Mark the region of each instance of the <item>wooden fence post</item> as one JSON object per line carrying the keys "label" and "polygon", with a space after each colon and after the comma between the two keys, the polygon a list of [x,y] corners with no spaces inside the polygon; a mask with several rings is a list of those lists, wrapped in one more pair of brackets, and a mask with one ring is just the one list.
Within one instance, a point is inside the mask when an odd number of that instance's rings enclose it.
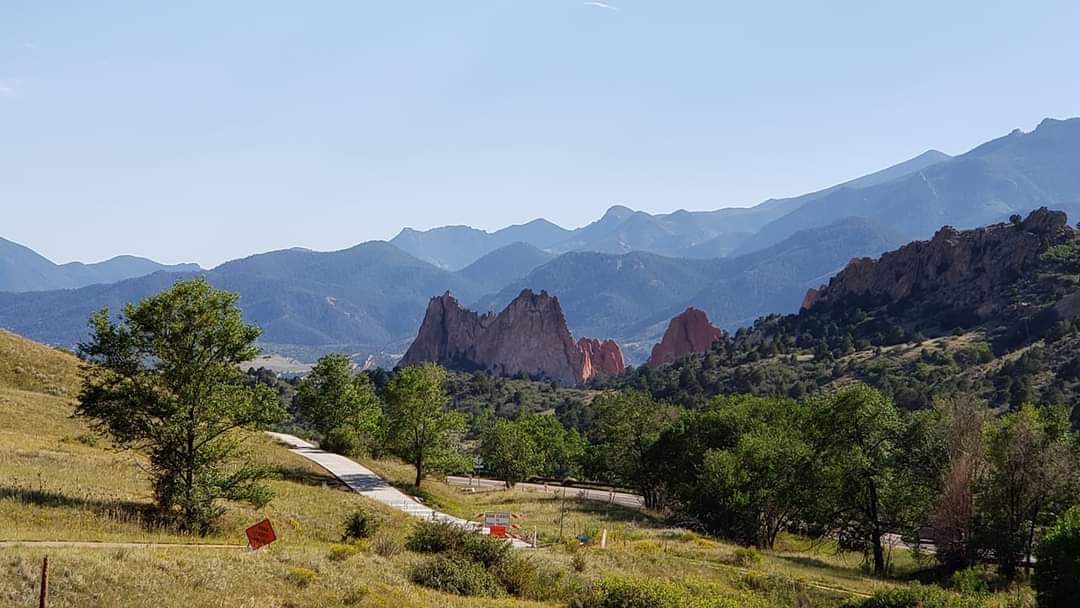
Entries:
{"label": "wooden fence post", "polygon": [[39,599],[39,608],[47,608],[48,566],[48,558],[46,555],[43,561]]}

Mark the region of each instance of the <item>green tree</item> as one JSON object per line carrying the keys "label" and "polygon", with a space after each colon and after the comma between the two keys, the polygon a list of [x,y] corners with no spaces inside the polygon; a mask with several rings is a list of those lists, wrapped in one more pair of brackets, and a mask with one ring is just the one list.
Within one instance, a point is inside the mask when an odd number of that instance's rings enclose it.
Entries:
{"label": "green tree", "polygon": [[647,454],[663,433],[677,418],[677,409],[656,401],[647,392],[625,389],[620,391],[608,391],[595,398],[593,404],[595,418],[589,436],[591,446],[589,460],[594,474],[601,479],[630,486],[641,493],[647,507],[657,507],[660,497],[661,480],[657,472],[648,462]]}
{"label": "green tree", "polygon": [[980,535],[983,543],[995,556],[1002,572],[1008,578],[1013,578],[1020,563],[1029,563],[1038,527],[1051,521],[1067,507],[1075,492],[1075,454],[1070,448],[1068,411],[1063,408],[1026,405],[990,424],[986,434],[986,448],[989,471],[978,493],[978,503],[982,512]]}
{"label": "green tree", "polygon": [[499,419],[487,427],[482,434],[479,453],[483,460],[484,467],[505,483],[507,490],[536,474],[541,469],[542,455],[537,442],[530,434],[523,424],[503,419]]}
{"label": "green tree", "polygon": [[760,406],[750,411],[744,423],[747,428],[737,439],[735,445],[727,449],[710,449],[705,453],[695,497],[690,499],[690,504],[698,506],[696,516],[710,519],[726,528],[722,532],[763,548],[773,548],[778,533],[798,519],[815,500],[818,487],[814,453],[803,436],[804,409],[797,404],[782,400],[757,399],[745,401]]}
{"label": "green tree", "polygon": [[517,422],[533,439],[537,445],[539,460],[537,474],[562,478],[570,477],[578,474],[581,460],[585,453],[586,445],[584,438],[574,429],[566,429],[555,415],[545,414],[524,413]]}
{"label": "green tree", "polygon": [[381,411],[378,399],[367,375],[353,373],[351,360],[343,354],[331,354],[321,358],[312,370],[300,383],[297,394],[297,405],[301,417],[323,436],[323,447],[341,453],[349,453],[364,447],[369,449],[373,446],[378,428]]}
{"label": "green tree", "polygon": [[870,557],[874,573],[883,576],[887,567],[883,538],[885,534],[908,531],[914,528],[921,513],[917,499],[926,495],[919,487],[919,479],[907,468],[901,451],[914,447],[900,445],[905,433],[905,424],[893,403],[878,391],[861,384],[855,384],[810,400],[809,422],[810,444],[819,459],[823,481],[819,492],[823,500],[820,514],[821,522],[835,530],[844,545],[864,550]]}
{"label": "green tree", "polygon": [[400,457],[416,468],[415,486],[419,489],[425,472],[447,467],[455,458],[457,451],[452,444],[455,435],[465,429],[465,418],[459,413],[448,411],[447,406],[448,399],[444,386],[447,371],[432,362],[398,370],[387,386],[384,412],[386,437],[389,447]]}
{"label": "green tree", "polygon": [[1062,608],[1073,607],[1080,596],[1080,505],[1067,511],[1046,534],[1040,543],[1037,553],[1038,560],[1032,582],[1036,592],[1038,605],[1043,608]]}
{"label": "green tree", "polygon": [[244,323],[236,303],[239,296],[215,289],[202,278],[176,284],[170,289],[135,304],[127,304],[118,323],[114,323],[105,309],[91,316],[92,338],[78,348],[88,364],[76,414],[88,419],[97,431],[109,434],[118,446],[148,454],[156,504],[162,513],[185,530],[206,534],[222,511],[218,500],[246,501],[258,505],[265,504],[272,495],[262,482],[268,471],[253,464],[243,444],[244,432],[285,419],[286,413],[273,391],[264,385],[247,386],[239,364],[254,358],[259,328]]}

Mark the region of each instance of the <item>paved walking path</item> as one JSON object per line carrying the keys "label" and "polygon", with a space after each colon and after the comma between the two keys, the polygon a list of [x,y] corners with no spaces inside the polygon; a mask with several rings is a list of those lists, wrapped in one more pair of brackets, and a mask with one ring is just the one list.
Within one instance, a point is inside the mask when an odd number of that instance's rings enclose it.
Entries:
{"label": "paved walking path", "polygon": [[[322,450],[309,442],[288,434],[272,432],[268,434],[287,446],[292,452],[314,461],[341,481],[348,487],[357,493],[418,518],[449,522],[470,530],[480,530],[479,524],[436,511],[393,487],[384,479],[365,467],[343,456]],[[515,539],[514,546],[521,548],[530,547],[528,543]]]}

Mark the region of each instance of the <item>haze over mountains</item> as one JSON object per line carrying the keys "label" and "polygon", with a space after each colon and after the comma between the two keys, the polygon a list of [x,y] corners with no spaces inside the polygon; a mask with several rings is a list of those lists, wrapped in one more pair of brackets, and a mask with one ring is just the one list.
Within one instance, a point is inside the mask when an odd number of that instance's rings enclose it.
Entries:
{"label": "haze over mountains", "polygon": [[199,271],[200,267],[196,264],[165,265],[148,259],[129,255],[119,256],[101,262],[88,264],[77,262],[58,265],[25,246],[0,238],[0,291],[18,292],[69,289],[95,284],[111,283],[160,271],[177,272]]}
{"label": "haze over mountains", "polygon": [[630,363],[641,363],[671,317],[691,306],[704,310],[716,325],[731,330],[767,313],[796,311],[807,288],[824,283],[853,257],[876,256],[909,240],[927,238],[945,223],[964,228],[1000,221],[1042,206],[1065,210],[1075,219],[1080,204],[1080,119],[1045,120],[1031,133],[1014,132],[953,158],[934,150],[876,173],[799,197],[769,200],[753,207],[653,215],[615,205],[593,223],[571,231],[541,219],[489,233],[463,225],[423,231],[404,229],[389,242],[373,241],[333,253],[291,249],[249,256],[204,272],[195,267],[168,267],[137,258],[119,258],[98,264],[58,266],[13,243],[0,240],[0,293],[0,302],[0,325],[39,341],[71,346],[85,336],[87,316],[104,305],[116,311],[121,304],[155,293],[179,279],[201,271],[215,285],[238,292],[247,320],[261,324],[266,348],[308,360],[325,351],[345,351],[362,358],[375,353],[385,365],[406,350],[417,331],[430,297],[449,291],[472,310],[500,310],[526,288],[557,295],[573,334],[618,339]]}

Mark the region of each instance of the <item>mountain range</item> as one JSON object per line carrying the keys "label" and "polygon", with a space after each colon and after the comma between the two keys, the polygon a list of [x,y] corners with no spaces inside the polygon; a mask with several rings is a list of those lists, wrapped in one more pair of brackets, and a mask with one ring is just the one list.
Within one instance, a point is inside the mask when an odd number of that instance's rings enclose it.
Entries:
{"label": "mountain range", "polygon": [[166,265],[144,258],[128,255],[115,257],[101,262],[89,264],[74,262],[58,265],[25,246],[0,238],[0,291],[18,292],[72,289],[95,284],[111,283],[160,271],[173,272],[199,271],[200,267],[195,264]]}
{"label": "mountain range", "polygon": [[132,257],[89,265],[57,265],[21,246],[0,240],[0,293],[0,320],[0,326],[40,341],[69,346],[85,337],[87,316],[104,305],[116,311],[122,304],[155,293],[180,278],[202,274],[219,287],[236,291],[248,320],[262,325],[265,348],[305,360],[327,351],[342,351],[364,358],[372,354],[385,366],[404,353],[418,330],[430,297],[449,291],[474,311],[501,310],[525,289],[557,295],[572,333],[619,340],[629,363],[641,363],[671,317],[691,306],[705,311],[715,324],[731,331],[765,314],[797,311],[807,289],[825,282],[855,257],[873,257],[910,240],[926,238],[944,224],[967,227],[999,221],[1044,205],[1076,215],[1080,208],[1080,119],[1045,120],[1031,133],[1014,132],[955,157],[931,150],[910,160],[854,180],[799,197],[768,200],[753,207],[651,214],[616,205],[591,224],[570,231],[543,219],[488,232],[460,225],[421,231],[406,229],[388,242],[374,241],[336,252],[290,249],[249,256],[206,271],[193,266],[167,267]]}

